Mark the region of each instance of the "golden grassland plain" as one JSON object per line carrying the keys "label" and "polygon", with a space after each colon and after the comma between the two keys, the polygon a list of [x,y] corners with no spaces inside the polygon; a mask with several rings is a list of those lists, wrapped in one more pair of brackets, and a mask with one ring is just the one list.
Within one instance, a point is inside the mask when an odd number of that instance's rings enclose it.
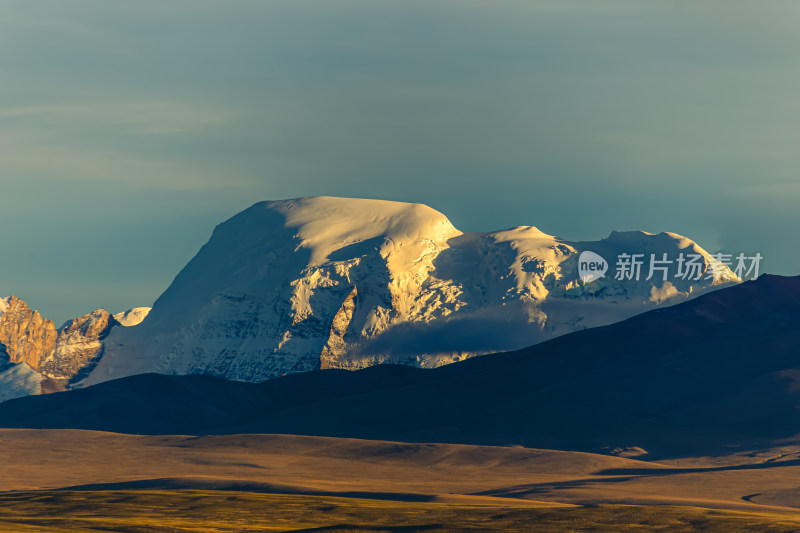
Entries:
{"label": "golden grassland plain", "polygon": [[685,457],[656,462],[583,452],[433,443],[410,443],[286,435],[158,436],[127,435],[92,431],[0,429],[0,532],[33,531],[344,531],[651,531],[800,531],[800,448],[793,446],[745,451],[717,457]]}
{"label": "golden grassland plain", "polygon": [[750,532],[787,532],[800,530],[800,517],[776,513],[759,513],[670,506],[633,506],[615,505],[548,507],[543,508],[391,501],[320,496],[249,493],[245,492],[176,490],[170,491],[73,491],[0,494],[0,530],[6,533],[59,531],[64,532],[91,532],[101,531],[135,533],[162,532],[324,531],[333,532],[358,531],[383,532],[416,531],[538,531],[543,532],[586,531],[614,532],[663,530],[667,531]]}

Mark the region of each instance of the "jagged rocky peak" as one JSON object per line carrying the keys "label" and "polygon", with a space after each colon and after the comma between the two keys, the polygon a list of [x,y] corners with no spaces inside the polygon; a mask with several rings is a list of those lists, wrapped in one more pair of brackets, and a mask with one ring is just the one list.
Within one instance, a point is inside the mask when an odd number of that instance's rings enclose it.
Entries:
{"label": "jagged rocky peak", "polygon": [[683,251],[699,255],[705,272],[713,259],[692,240],[671,233],[617,232],[599,241],[571,243],[527,225],[489,233],[461,233],[444,215],[424,205],[363,199],[315,197],[256,204],[216,227],[210,239],[159,298],[145,321],[134,328],[115,328],[107,336],[103,358],[84,384],[145,372],[182,374],[205,373],[233,379],[252,381],[325,367],[356,369],[386,361],[432,367],[480,354],[519,348],[565,333],[621,320],[661,304],[676,302],[739,279],[727,268],[721,268],[719,276],[707,279],[658,279],[615,280],[613,273],[588,285],[578,276],[578,258],[583,251],[594,251],[612,263],[619,253],[676,256]]}
{"label": "jagged rocky peak", "polygon": [[[71,379],[92,368],[103,352],[103,340],[112,328],[120,323],[105,309],[97,309],[80,317],[68,321],[58,330],[51,320],[43,318],[39,312],[31,309],[25,301],[15,296],[0,299],[0,351],[5,361],[14,368],[0,371],[0,399],[21,391],[41,387],[51,391],[63,389]],[[146,315],[150,308],[135,308],[119,315],[130,325],[140,322]]]}
{"label": "jagged rocky peak", "polygon": [[96,310],[74,319],[68,321],[60,328],[59,333],[60,337],[74,337],[78,336],[85,337],[94,338],[98,337],[111,326],[112,326],[115,320],[111,314],[105,309],[96,309]]}
{"label": "jagged rocky peak", "polygon": [[37,370],[49,378],[69,380],[93,363],[102,354],[103,348],[102,341],[111,329],[117,322],[109,312],[104,309],[98,309],[92,312],[67,322],[59,329],[57,341],[54,349],[41,363]]}
{"label": "jagged rocky peak", "polygon": [[15,296],[10,296],[0,300],[0,342],[4,347],[11,363],[27,363],[32,369],[37,369],[41,361],[49,355],[55,348],[58,336],[53,320],[46,319],[37,311],[31,309],[25,301]]}

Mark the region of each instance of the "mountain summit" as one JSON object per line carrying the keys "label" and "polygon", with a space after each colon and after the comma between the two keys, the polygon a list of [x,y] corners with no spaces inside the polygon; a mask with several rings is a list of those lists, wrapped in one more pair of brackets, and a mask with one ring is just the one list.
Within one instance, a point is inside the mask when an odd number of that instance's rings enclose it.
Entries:
{"label": "mountain summit", "polygon": [[[285,374],[323,368],[357,369],[387,361],[432,368],[479,354],[522,348],[571,331],[615,322],[663,304],[676,302],[739,279],[691,240],[673,233],[615,232],[599,242],[568,242],[527,225],[490,233],[461,233],[444,215],[425,205],[364,199],[315,197],[258,203],[216,227],[210,239],[154,304],[151,312],[136,328],[114,328],[105,340],[103,357],[83,385],[140,373],[203,374],[255,382]],[[676,257],[682,253],[697,255],[703,275],[716,266],[716,275],[692,279],[646,280],[646,267],[640,279],[614,280],[613,264],[621,253]],[[605,278],[584,284],[578,274],[578,258],[583,251],[593,251],[612,265]]]}

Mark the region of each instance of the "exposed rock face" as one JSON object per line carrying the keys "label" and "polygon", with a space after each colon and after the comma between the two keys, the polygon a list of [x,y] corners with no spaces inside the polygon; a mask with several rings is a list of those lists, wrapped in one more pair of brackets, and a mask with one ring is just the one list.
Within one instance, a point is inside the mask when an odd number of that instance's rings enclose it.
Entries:
{"label": "exposed rock face", "polygon": [[43,318],[38,311],[31,310],[27,303],[14,295],[0,300],[4,303],[0,307],[0,342],[4,347],[11,363],[26,363],[35,370],[39,368],[40,363],[51,354],[55,349],[58,337],[58,333],[54,324],[51,320]]}
{"label": "exposed rock face", "polygon": [[0,353],[6,352],[10,364],[24,363],[45,378],[67,381],[77,375],[83,370],[91,368],[103,352],[102,340],[117,322],[105,309],[99,309],[68,322],[58,330],[51,320],[43,318],[39,312],[31,309],[26,302],[14,295],[0,300]]}
{"label": "exposed rock face", "polygon": [[321,353],[320,360],[320,368],[324,369],[338,367],[337,362],[336,355],[340,353],[346,349],[345,335],[347,334],[349,326],[352,320],[354,311],[356,306],[357,288],[355,288],[347,297],[333,319],[330,334],[328,340]]}
{"label": "exposed rock face", "polygon": [[116,322],[109,312],[104,309],[99,309],[68,322],[58,331],[58,336],[55,347],[41,363],[37,370],[48,377],[58,379],[70,379],[94,363],[102,353],[103,347],[102,341]]}

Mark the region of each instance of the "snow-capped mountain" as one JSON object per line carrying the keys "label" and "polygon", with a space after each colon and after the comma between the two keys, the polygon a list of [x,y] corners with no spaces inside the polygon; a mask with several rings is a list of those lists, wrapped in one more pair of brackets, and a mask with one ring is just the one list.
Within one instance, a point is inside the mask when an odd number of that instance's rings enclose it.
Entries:
{"label": "snow-capped mountain", "polygon": [[137,308],[112,316],[103,308],[66,322],[61,328],[57,328],[52,320],[46,319],[37,311],[31,309],[25,301],[15,296],[0,298],[0,401],[20,396],[63,390],[72,381],[85,377],[101,357],[103,350],[103,339],[115,325],[132,326],[138,324],[146,315],[150,308]]}
{"label": "snow-capped mountain", "polygon": [[143,321],[152,308],[149,307],[136,307],[129,310],[122,312],[113,315],[114,319],[122,326],[129,327],[137,325]]}
{"label": "snow-capped mountain", "polygon": [[[362,199],[316,197],[256,204],[218,226],[207,243],[175,279],[140,325],[134,328],[113,328],[105,339],[103,356],[83,385],[145,372],[176,374],[205,373],[236,380],[257,381],[289,373],[332,367],[354,369],[390,361],[431,368],[476,355],[525,347],[568,332],[616,322],[659,305],[674,303],[739,279],[690,239],[672,233],[616,232],[596,242],[568,242],[527,226],[489,233],[462,233],[442,214],[425,205]],[[615,279],[614,266],[620,254],[642,254],[642,258],[676,259],[683,254],[699,257],[700,279],[654,276],[648,281],[646,264],[639,279]],[[601,279],[584,283],[578,272],[579,255],[588,250],[607,260],[609,272]]]}

